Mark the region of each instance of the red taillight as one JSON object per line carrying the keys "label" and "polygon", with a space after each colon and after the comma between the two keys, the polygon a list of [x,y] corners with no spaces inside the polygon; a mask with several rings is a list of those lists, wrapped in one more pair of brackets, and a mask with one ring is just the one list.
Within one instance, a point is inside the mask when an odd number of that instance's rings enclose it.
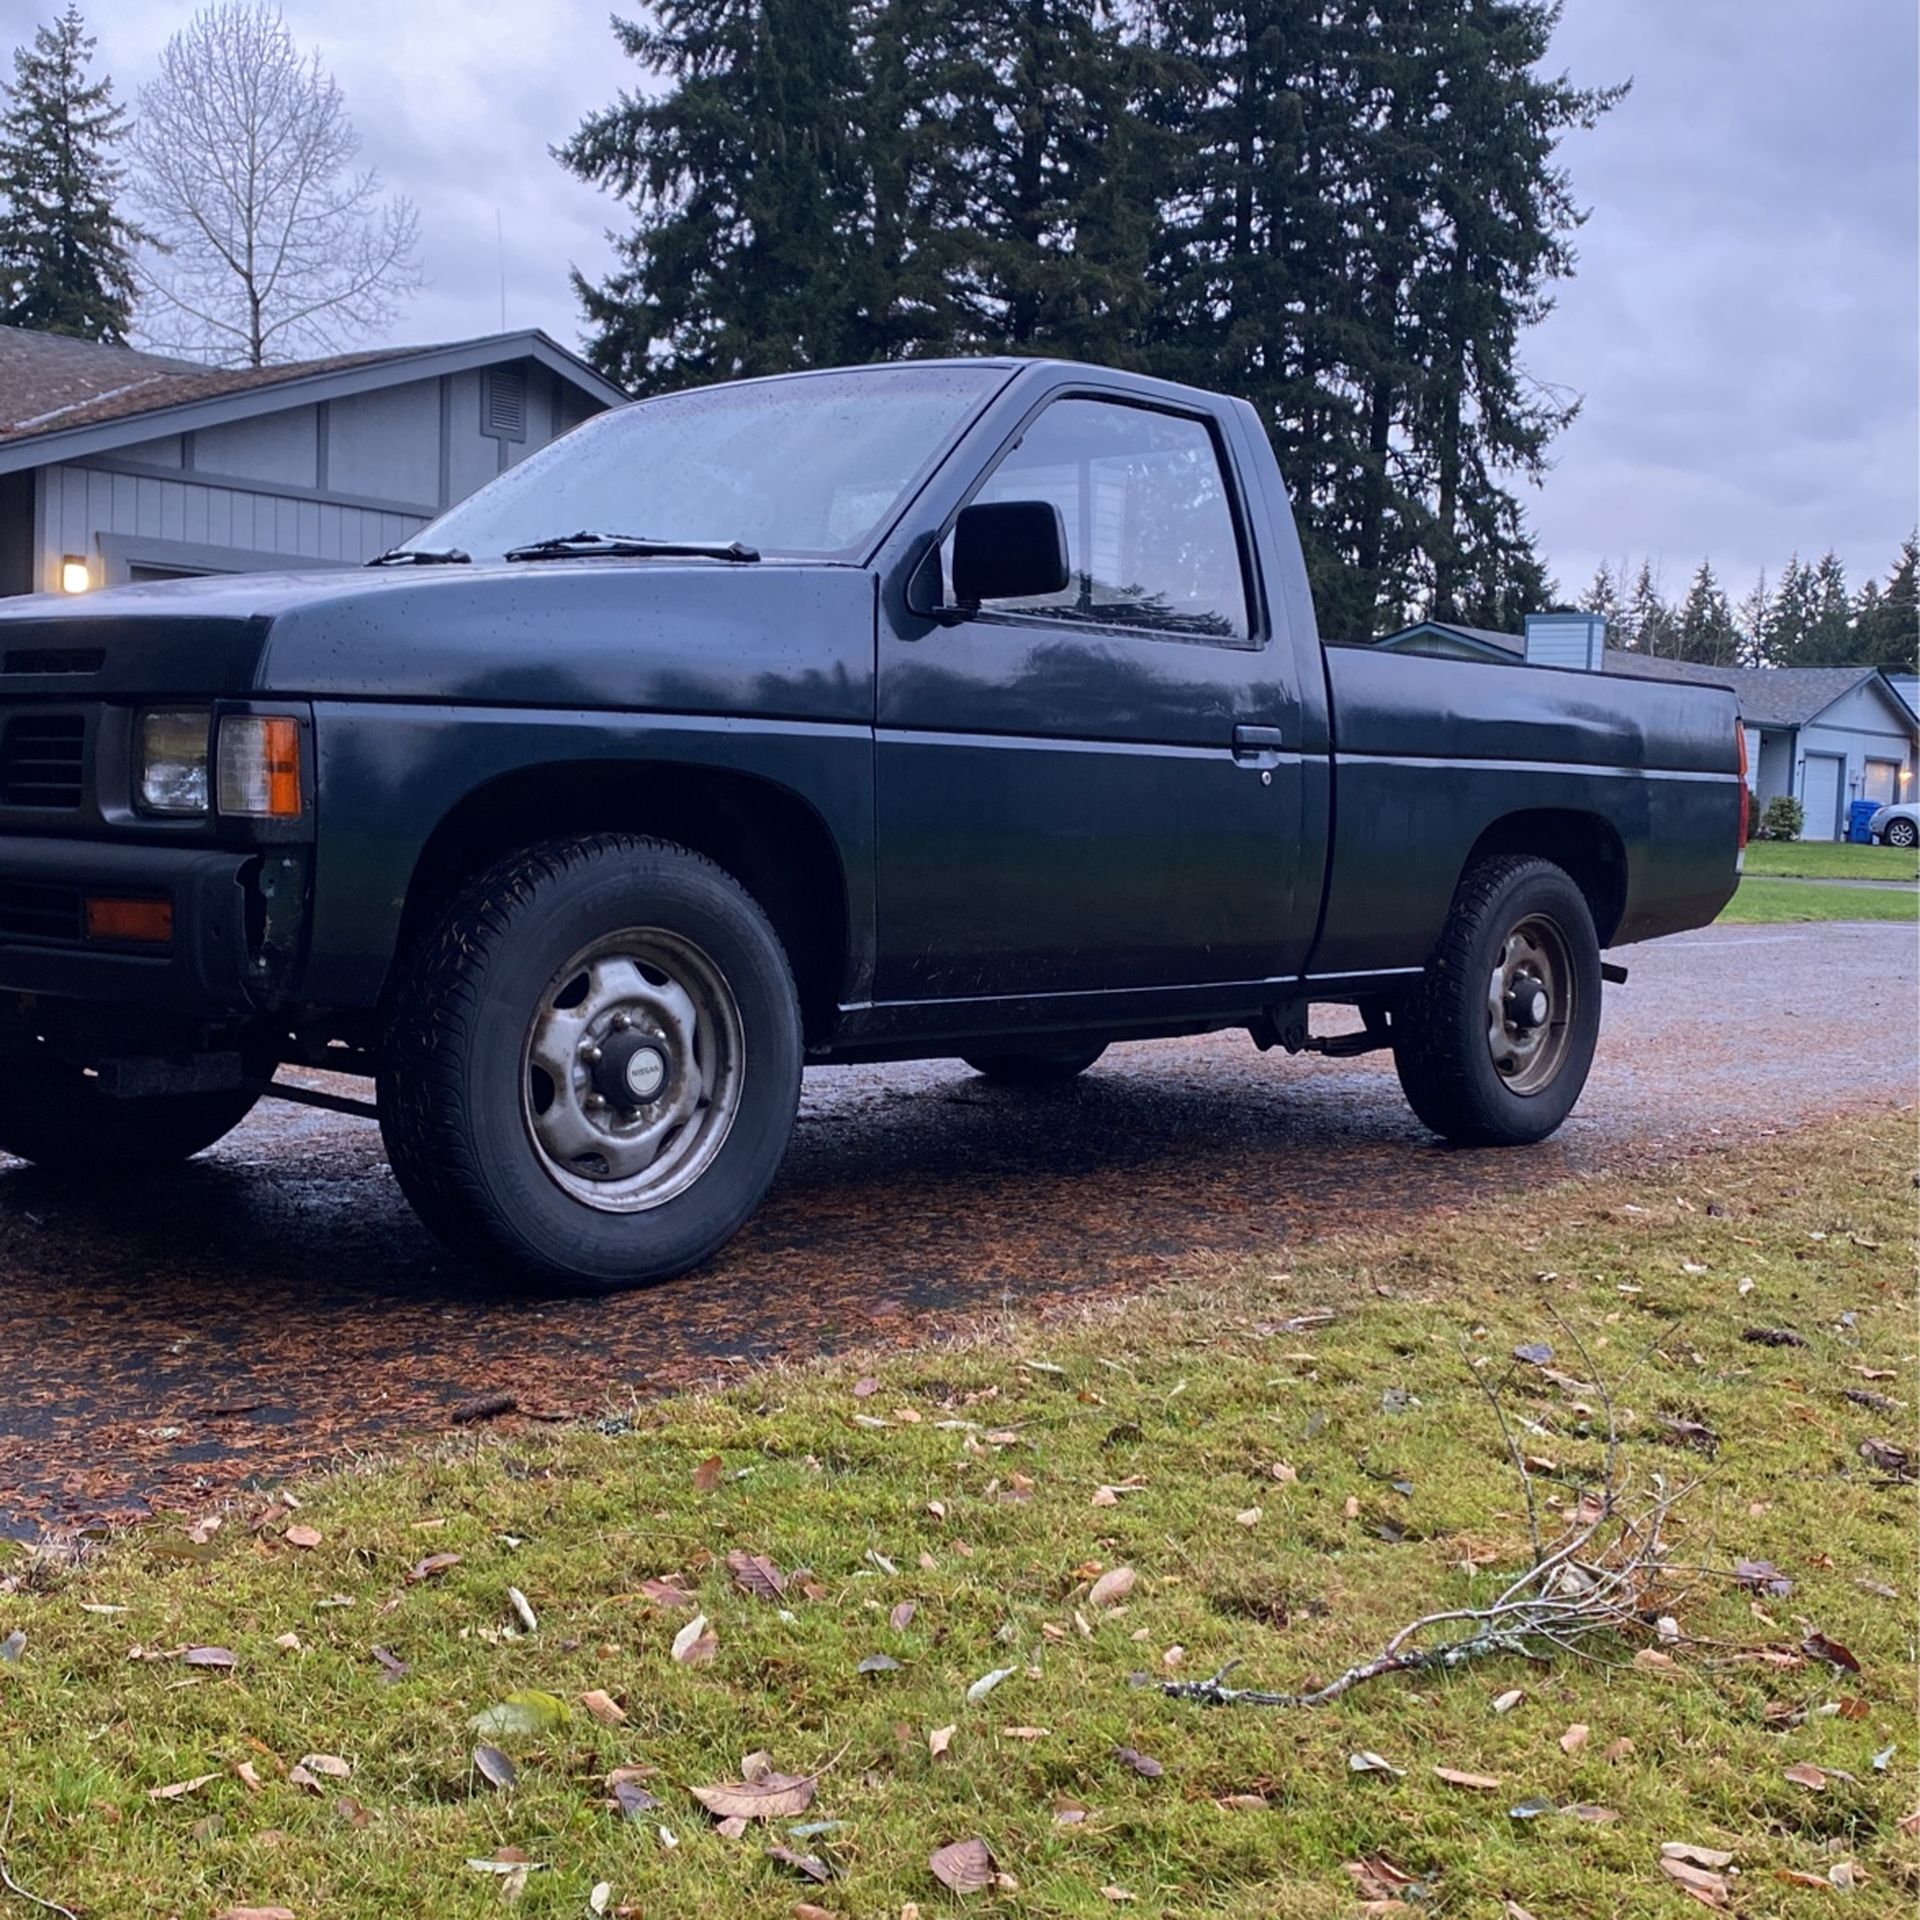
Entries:
{"label": "red taillight", "polygon": [[1744,725],[1736,721],[1740,783],[1740,797],[1737,851],[1743,852],[1748,842],[1750,831],[1751,790],[1749,782],[1749,765],[1747,739]]}

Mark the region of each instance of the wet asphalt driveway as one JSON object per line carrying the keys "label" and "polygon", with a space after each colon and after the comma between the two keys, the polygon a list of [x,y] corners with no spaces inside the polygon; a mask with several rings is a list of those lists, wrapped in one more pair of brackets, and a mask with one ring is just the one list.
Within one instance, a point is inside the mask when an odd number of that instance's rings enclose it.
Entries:
{"label": "wet asphalt driveway", "polygon": [[0,1157],[0,1528],[203,1505],[239,1484],[444,1426],[458,1402],[503,1391],[533,1414],[595,1413],[626,1393],[715,1376],[746,1360],[924,1337],[976,1310],[1142,1286],[1194,1252],[1275,1254],[1331,1225],[1410,1222],[1490,1192],[1520,1192],[1578,1173],[1614,1172],[1861,1106],[1913,1101],[1916,1090],[1916,938],[1910,926],[1724,927],[1621,953],[1633,981],[1609,992],[1600,1057],[1583,1103],[1555,1141],[1523,1152],[1445,1150],[1410,1118],[1385,1055],[1342,1062],[1259,1054],[1243,1035],[1119,1047],[1078,1085],[1045,1092],[992,1089],[955,1063],[810,1073],[795,1141],[773,1195],[746,1232],[708,1269],[665,1287],[602,1302],[527,1301],[459,1269],[420,1230],[395,1188],[372,1125],[276,1104],[189,1167],[147,1183],[61,1183]]}

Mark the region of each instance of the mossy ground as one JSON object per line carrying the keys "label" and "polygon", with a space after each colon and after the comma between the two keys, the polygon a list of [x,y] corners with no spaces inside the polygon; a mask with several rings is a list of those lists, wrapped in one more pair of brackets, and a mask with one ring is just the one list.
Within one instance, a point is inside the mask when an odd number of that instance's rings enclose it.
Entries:
{"label": "mossy ground", "polygon": [[[1816,1913],[1838,1897],[1777,1876],[1858,1873],[1844,1913],[1911,1913],[1915,1868],[1915,1492],[1860,1445],[1915,1448],[1914,1124],[1885,1114],[1704,1157],[1654,1177],[1498,1200],[1395,1240],[1331,1230],[1288,1267],[1197,1267],[1148,1298],[1042,1322],[1014,1315],[956,1345],[744,1376],[729,1392],[636,1404],[607,1428],[492,1433],[299,1488],[297,1513],[257,1500],[182,1559],[177,1528],[112,1543],[76,1571],[36,1571],[0,1602],[0,1631],[26,1634],[0,1675],[0,1763],[13,1802],[3,1858],[18,1883],[83,1915],[208,1918],[232,1904],[283,1905],[304,1920],[496,1914],[507,1885],[464,1864],[514,1846],[535,1862],[516,1911],[577,1917],[603,1881],[610,1911],[729,1920],[815,1906],[848,1918],[947,1913],[1346,1916],[1363,1910],[1349,1862],[1381,1855],[1418,1880],[1416,1912],[1600,1920],[1692,1910],[1657,1864],[1666,1840],[1731,1850],[1740,1914]],[[1504,1378],[1515,1345],[1545,1340],[1564,1373],[1584,1374],[1572,1332],[1616,1389],[1632,1484],[1699,1479],[1676,1514],[1672,1611],[1701,1645],[1649,1670],[1624,1642],[1552,1666],[1511,1659],[1372,1683],[1319,1710],[1198,1709],[1131,1680],[1239,1663],[1238,1681],[1283,1688],[1334,1674],[1419,1614],[1482,1601],[1527,1552],[1522,1495],[1471,1369]],[[1569,1509],[1605,1467],[1594,1399],[1520,1363],[1508,1388],[1546,1497]],[[498,1792],[473,1771],[469,1717],[517,1690],[610,1693],[628,1717],[610,1728],[575,1704],[563,1726],[511,1742],[519,1784]],[[690,1795],[759,1750],[819,1783],[806,1814],[728,1839]],[[935,1847],[977,1834],[1018,1887],[953,1896],[928,1871]],[[677,1664],[669,1646],[689,1617],[642,1583],[681,1578],[716,1636],[710,1664]],[[743,1592],[725,1566],[730,1550],[806,1570],[780,1605]],[[606,1805],[606,1773],[641,1766],[659,1807],[628,1820]],[[303,1790],[285,1770],[310,1752],[343,1756],[352,1777]],[[1740,1559],[1772,1561],[1791,1593],[1758,1593],[1723,1576]],[[1089,1583],[1119,1565],[1137,1576],[1121,1609],[1094,1608]],[[1794,1651],[1814,1628],[1852,1651],[1858,1675]],[[831,1865],[824,1887],[766,1856],[770,1840]],[[1700,1422],[1718,1438],[1713,1459],[1674,1444],[1664,1420]],[[186,1665],[186,1645],[230,1648],[231,1671]],[[1618,1817],[1510,1813],[1536,1797]],[[1488,1791],[1443,1783],[1436,1765],[1498,1778]],[[532,1603],[538,1630],[516,1627],[509,1584]],[[1756,1328],[1788,1328],[1805,1346],[1756,1344]],[[1800,1763],[1828,1770],[1819,1792],[1786,1777]],[[1012,1674],[972,1704],[967,1688],[998,1668]],[[419,1580],[409,1570],[443,1552],[459,1562]],[[1353,1773],[1362,1750],[1406,1771]],[[213,1774],[173,1800],[151,1790]]]}

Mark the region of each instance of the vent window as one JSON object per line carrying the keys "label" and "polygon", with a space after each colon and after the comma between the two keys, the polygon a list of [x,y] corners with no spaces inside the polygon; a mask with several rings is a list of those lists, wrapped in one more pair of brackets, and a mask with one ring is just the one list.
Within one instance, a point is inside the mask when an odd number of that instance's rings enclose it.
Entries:
{"label": "vent window", "polygon": [[527,384],[525,372],[517,368],[492,368],[483,372],[481,402],[482,415],[481,430],[485,436],[512,441],[526,440]]}

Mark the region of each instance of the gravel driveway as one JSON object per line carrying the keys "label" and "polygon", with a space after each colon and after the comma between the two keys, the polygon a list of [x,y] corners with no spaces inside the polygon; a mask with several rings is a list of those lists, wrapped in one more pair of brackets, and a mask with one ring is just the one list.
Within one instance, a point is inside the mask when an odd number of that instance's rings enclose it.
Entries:
{"label": "gravel driveway", "polygon": [[1119,1047],[1075,1087],[1044,1092],[992,1089],[955,1063],[818,1071],[808,1076],[797,1136],[772,1198],[713,1266],[669,1286],[604,1302],[527,1302],[448,1263],[399,1199],[373,1126],[283,1106],[266,1107],[212,1154],[152,1183],[62,1184],[0,1157],[0,1274],[7,1312],[0,1338],[0,1528],[201,1507],[235,1485],[444,1426],[457,1403],[487,1393],[513,1394],[526,1415],[596,1413],[628,1394],[721,1375],[744,1360],[931,1336],[967,1313],[1078,1293],[1139,1288],[1195,1252],[1275,1254],[1329,1225],[1412,1222],[1485,1194],[1626,1169],[1864,1105],[1915,1100],[1916,932],[1907,926],[1719,928],[1624,952],[1632,983],[1610,990],[1599,1059],[1583,1103],[1555,1141],[1523,1152],[1450,1151],[1411,1120],[1384,1055],[1343,1062],[1258,1054],[1242,1034]]}

